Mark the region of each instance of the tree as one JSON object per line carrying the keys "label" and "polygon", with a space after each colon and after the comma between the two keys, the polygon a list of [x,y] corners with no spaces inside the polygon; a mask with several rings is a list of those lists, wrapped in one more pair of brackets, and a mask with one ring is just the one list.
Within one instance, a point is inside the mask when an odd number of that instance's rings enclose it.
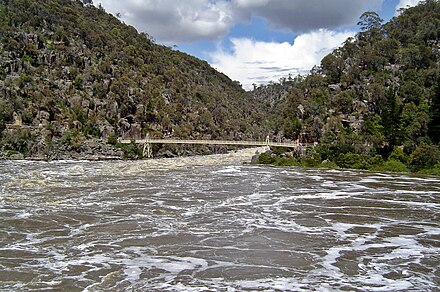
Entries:
{"label": "tree", "polygon": [[345,64],[343,59],[339,57],[335,56],[335,54],[331,53],[324,57],[321,62],[321,68],[323,73],[327,78],[329,83],[338,83],[340,82],[340,78],[343,72]]}
{"label": "tree", "polygon": [[360,20],[357,24],[363,32],[374,29],[378,30],[381,26],[383,21],[376,12],[366,12],[361,15]]}
{"label": "tree", "polygon": [[297,117],[296,117],[292,120],[288,118],[287,117],[284,121],[283,127],[284,133],[285,136],[291,139],[296,139],[299,135],[301,131],[302,127],[302,125],[300,119]]}
{"label": "tree", "polygon": [[435,143],[439,143],[440,141],[440,75],[437,80],[437,84],[435,89],[435,93],[431,99],[429,116],[430,114],[430,121],[428,125],[428,133],[430,137]]}
{"label": "tree", "polygon": [[394,89],[389,89],[386,93],[387,100],[384,108],[382,114],[382,123],[384,130],[385,137],[388,142],[391,149],[395,146],[399,144],[401,137],[401,125],[403,105],[401,100]]}
{"label": "tree", "polygon": [[415,150],[410,156],[409,162],[412,168],[417,171],[426,168],[432,167],[440,161],[440,149],[435,145],[429,145],[422,142]]}

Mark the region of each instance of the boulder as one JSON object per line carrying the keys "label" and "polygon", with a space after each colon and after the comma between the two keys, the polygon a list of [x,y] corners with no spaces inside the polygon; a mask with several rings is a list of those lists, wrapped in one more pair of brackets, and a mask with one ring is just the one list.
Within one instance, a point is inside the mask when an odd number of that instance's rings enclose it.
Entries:
{"label": "boulder", "polygon": [[130,133],[130,137],[136,139],[141,139],[142,137],[142,128],[140,124],[136,123],[131,125]]}
{"label": "boulder", "polygon": [[9,156],[9,159],[14,160],[22,160],[24,159],[24,155],[21,153],[15,153],[17,154],[13,154]]}
{"label": "boulder", "polygon": [[252,156],[251,160],[251,164],[258,164],[259,160],[260,153],[259,155],[258,151],[254,156]]}

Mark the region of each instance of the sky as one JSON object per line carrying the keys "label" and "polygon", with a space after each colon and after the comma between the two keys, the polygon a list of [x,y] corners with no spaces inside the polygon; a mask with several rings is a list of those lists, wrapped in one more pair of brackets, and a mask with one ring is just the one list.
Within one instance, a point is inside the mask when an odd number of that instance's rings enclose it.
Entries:
{"label": "sky", "polygon": [[315,65],[319,65],[321,59],[344,42],[347,38],[355,35],[358,31],[357,22],[364,11],[375,11],[386,21],[397,15],[399,9],[417,5],[420,0],[123,0],[94,0],[95,5],[101,4],[107,12],[118,15],[121,21],[133,26],[140,32],[145,32],[155,39],[156,43],[165,45],[207,61],[214,68],[240,83],[247,91],[257,85],[278,81],[282,78],[308,73]]}

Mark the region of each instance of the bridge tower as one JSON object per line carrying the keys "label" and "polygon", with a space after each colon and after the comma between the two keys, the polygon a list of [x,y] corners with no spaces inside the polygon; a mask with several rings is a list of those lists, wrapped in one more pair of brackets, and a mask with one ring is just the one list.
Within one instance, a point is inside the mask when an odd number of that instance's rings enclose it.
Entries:
{"label": "bridge tower", "polygon": [[148,133],[147,132],[144,145],[143,150],[143,157],[152,158],[153,158],[152,144],[151,144],[149,140],[150,138]]}
{"label": "bridge tower", "polygon": [[144,145],[143,150],[143,156],[149,158],[153,158],[153,156],[152,145],[149,143],[147,141]]}

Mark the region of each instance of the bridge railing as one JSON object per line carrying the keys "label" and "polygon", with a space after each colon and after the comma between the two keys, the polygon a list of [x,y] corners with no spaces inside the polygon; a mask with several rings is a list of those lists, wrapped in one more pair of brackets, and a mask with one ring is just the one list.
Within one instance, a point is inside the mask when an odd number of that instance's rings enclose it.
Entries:
{"label": "bridge railing", "polygon": [[175,139],[159,139],[148,138],[144,139],[131,140],[123,139],[119,139],[120,143],[128,144],[133,142],[137,144],[178,144],[201,145],[226,145],[249,146],[260,146],[283,147],[292,148],[305,147],[315,145],[313,144],[307,144],[295,142],[288,143],[284,142],[272,142],[267,140],[265,141],[250,141],[220,140],[205,140]]}

